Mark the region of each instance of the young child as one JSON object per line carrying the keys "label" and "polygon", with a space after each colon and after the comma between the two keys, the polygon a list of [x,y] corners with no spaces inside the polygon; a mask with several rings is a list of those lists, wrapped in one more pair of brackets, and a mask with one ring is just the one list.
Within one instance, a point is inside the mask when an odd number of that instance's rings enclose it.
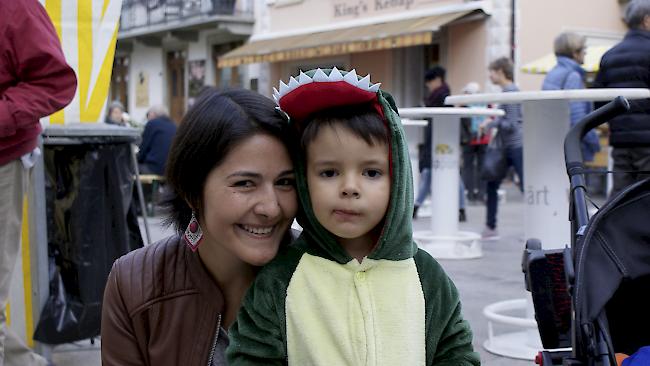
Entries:
{"label": "young child", "polygon": [[275,93],[276,101],[300,134],[301,152],[296,159],[297,188],[302,207],[298,220],[304,230],[296,242],[260,271],[245,298],[237,321],[230,330],[230,345],[226,354],[230,365],[409,365],[480,365],[478,354],[473,351],[471,330],[461,314],[461,306],[456,288],[435,260],[412,241],[411,215],[413,210],[413,187],[407,144],[394,101],[391,96],[370,83],[369,76],[360,79],[354,70],[346,73],[334,70],[313,70],[291,79],[288,85],[281,82],[280,91]]}

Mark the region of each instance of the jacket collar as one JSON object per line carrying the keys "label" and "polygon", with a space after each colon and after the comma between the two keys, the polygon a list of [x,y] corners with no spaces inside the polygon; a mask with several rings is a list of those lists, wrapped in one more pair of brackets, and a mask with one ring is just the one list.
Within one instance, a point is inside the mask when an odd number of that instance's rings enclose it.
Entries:
{"label": "jacket collar", "polygon": [[444,98],[450,94],[450,90],[449,85],[444,82],[437,88],[430,92],[425,101],[426,106],[431,107],[439,107],[441,103],[440,102],[444,103]]}
{"label": "jacket collar", "polygon": [[183,239],[179,237],[179,244],[182,248],[183,257],[184,257],[188,272],[193,283],[207,302],[221,313],[223,310],[225,301],[224,300],[222,291],[213,279],[201,260],[200,259],[198,252],[192,252],[188,246],[184,244]]}
{"label": "jacket collar", "polygon": [[583,78],[586,73],[586,71],[574,60],[568,57],[564,56],[557,56],[557,63],[560,65],[573,71],[579,72]]}
{"label": "jacket collar", "polygon": [[643,37],[644,38],[650,39],[650,31],[643,30],[639,29],[631,29],[626,33],[625,38]]}

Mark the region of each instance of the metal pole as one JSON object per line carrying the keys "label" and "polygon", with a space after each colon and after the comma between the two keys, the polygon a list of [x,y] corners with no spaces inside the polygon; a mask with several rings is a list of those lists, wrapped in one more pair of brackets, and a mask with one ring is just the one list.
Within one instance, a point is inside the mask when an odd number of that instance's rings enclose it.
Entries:
{"label": "metal pole", "polygon": [[139,201],[143,219],[147,241],[147,245],[151,243],[151,238],[148,223],[147,216],[147,212],[145,207],[144,198],[142,187],[140,180],[139,169],[135,151],[135,147],[134,144],[130,144],[131,148],[131,153],[132,161],[134,165],[135,175],[136,177],[135,182],[138,194]]}
{"label": "metal pole", "polygon": [[[28,209],[29,215],[28,222],[31,251],[32,275],[32,297],[34,306],[32,308],[33,314],[30,315],[34,321],[34,327],[38,324],[41,311],[46,303],[49,296],[49,266],[46,209],[45,174],[44,159],[45,151],[42,137],[39,137],[39,147],[41,151],[41,155],[37,158],[30,177],[31,181],[28,196]],[[35,341],[34,350],[49,360],[52,354],[52,346]],[[34,337],[31,333],[28,337]]]}

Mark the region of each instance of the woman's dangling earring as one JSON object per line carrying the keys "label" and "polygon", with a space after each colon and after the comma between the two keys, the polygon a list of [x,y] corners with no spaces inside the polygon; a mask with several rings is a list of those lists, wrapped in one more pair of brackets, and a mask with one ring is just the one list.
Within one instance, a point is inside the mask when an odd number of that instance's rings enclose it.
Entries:
{"label": "woman's dangling earring", "polygon": [[183,237],[186,243],[194,253],[197,249],[203,239],[203,233],[198,221],[195,216],[194,210],[192,212],[192,216],[190,221],[186,229]]}

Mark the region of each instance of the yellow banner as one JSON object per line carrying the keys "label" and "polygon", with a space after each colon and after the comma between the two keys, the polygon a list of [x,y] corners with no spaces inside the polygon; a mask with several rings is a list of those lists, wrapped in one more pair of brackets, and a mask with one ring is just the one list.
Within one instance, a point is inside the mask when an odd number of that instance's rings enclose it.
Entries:
{"label": "yellow banner", "polygon": [[46,119],[44,123],[61,124],[79,122],[94,123],[104,120],[105,108],[108,94],[116,44],[122,0],[39,0],[44,6],[51,18],[58,35],[61,41],[66,60],[75,71],[78,79],[77,91],[73,100],[63,111],[58,112]]}

